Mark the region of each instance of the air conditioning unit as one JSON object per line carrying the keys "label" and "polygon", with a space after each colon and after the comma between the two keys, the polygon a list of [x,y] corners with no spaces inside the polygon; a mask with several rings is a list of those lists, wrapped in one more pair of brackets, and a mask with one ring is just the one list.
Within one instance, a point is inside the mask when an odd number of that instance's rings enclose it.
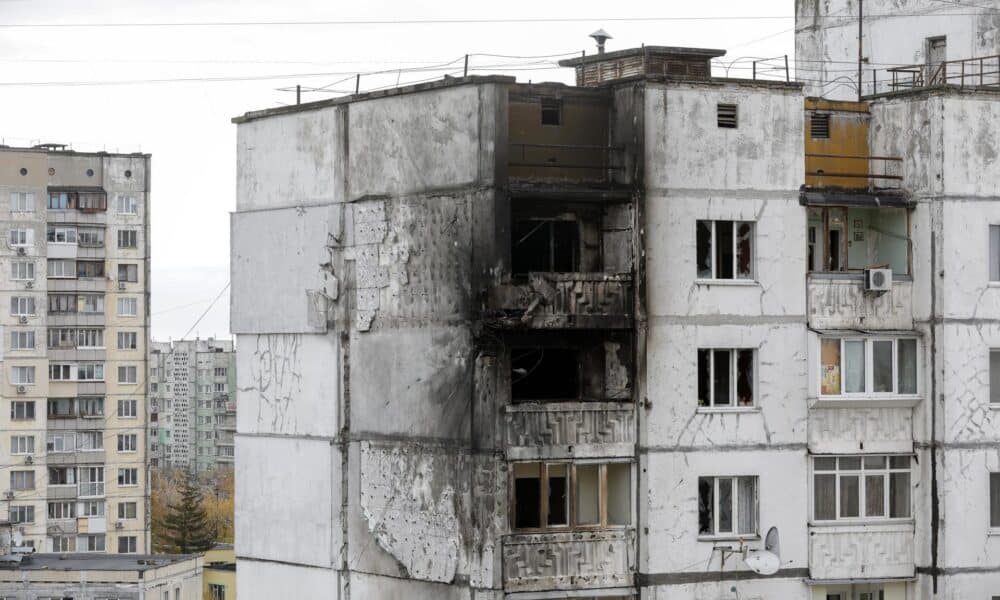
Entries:
{"label": "air conditioning unit", "polygon": [[891,291],[892,285],[892,270],[885,268],[878,268],[876,269],[866,269],[864,272],[865,291],[881,293]]}
{"label": "air conditioning unit", "polygon": [[24,284],[27,289],[31,289],[34,288],[34,281],[28,281]]}
{"label": "air conditioning unit", "polygon": [[13,491],[9,490],[6,490],[3,495],[4,499],[9,500],[10,500],[14,499],[15,495]]}
{"label": "air conditioning unit", "polygon": [[23,247],[18,247],[17,250],[17,255],[20,256],[25,256],[26,254],[26,249]]}
{"label": "air conditioning unit", "polygon": [[17,394],[25,394],[27,390],[27,388],[23,385],[17,385],[16,390]]}
{"label": "air conditioning unit", "polygon": [[118,283],[118,288],[121,292],[122,291],[126,290],[126,282],[120,281]]}
{"label": "air conditioning unit", "polygon": [[27,324],[28,322],[28,317],[26,316],[21,316],[19,319],[19,323],[22,324]]}
{"label": "air conditioning unit", "polygon": [[114,525],[115,529],[124,529],[125,523],[121,520],[117,520]]}
{"label": "air conditioning unit", "polygon": [[24,460],[24,464],[27,465],[32,465],[33,463],[33,456],[31,455],[26,455]]}

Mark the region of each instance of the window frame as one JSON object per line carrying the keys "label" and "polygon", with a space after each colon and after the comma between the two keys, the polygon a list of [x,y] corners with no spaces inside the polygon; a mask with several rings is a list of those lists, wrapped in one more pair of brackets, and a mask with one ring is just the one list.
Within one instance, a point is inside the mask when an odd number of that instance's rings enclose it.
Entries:
{"label": "window frame", "polygon": [[[15,260],[11,262],[11,280],[23,282],[35,281],[36,277],[35,262],[32,260]],[[20,271],[24,271],[24,273],[18,272]]]}
{"label": "window frame", "polygon": [[[570,461],[564,460],[533,460],[512,462],[509,471],[509,530],[514,534],[546,533],[619,529],[631,527],[635,521],[635,511],[633,506],[635,499],[634,483],[635,479],[635,466],[633,462],[626,460],[603,459]],[[539,496],[538,519],[539,527],[521,528],[516,526],[517,510],[515,464],[539,465]],[[628,484],[629,498],[628,504],[629,516],[627,524],[610,524],[608,516],[608,490],[607,467],[612,464],[627,465],[629,480]],[[577,524],[578,512],[578,505],[576,489],[578,467],[593,465],[598,467],[598,522],[594,524]],[[565,525],[548,525],[548,471],[551,466],[564,466],[566,470],[567,515]]]}
{"label": "window frame", "polygon": [[[136,399],[117,399],[117,414],[118,418],[124,418],[133,419],[137,418],[137,409],[138,403]],[[126,410],[122,411],[124,407]]]}
{"label": "window frame", "polygon": [[[915,335],[845,335],[821,335],[819,339],[819,347],[817,353],[818,387],[816,391],[818,398],[826,400],[882,399],[920,399],[923,392],[922,379],[923,371],[921,363],[922,346],[920,337]],[[893,390],[888,392],[874,392],[875,377],[874,352],[875,342],[892,342],[892,378]],[[847,342],[863,342],[864,388],[863,392],[847,392],[845,380],[847,355],[845,350]],[[824,393],[824,378],[823,343],[830,340],[839,340],[839,394]],[[912,393],[900,393],[899,341],[915,342],[914,364],[916,391]]]}
{"label": "window frame", "polygon": [[11,296],[11,316],[24,317],[32,317],[37,316],[37,304],[35,296]]}
{"label": "window frame", "polygon": [[117,197],[117,201],[116,206],[118,214],[123,215],[138,215],[138,201],[135,195],[127,194],[119,194]]}
{"label": "window frame", "polygon": [[[853,454],[811,455],[809,481],[810,525],[830,526],[879,523],[902,523],[914,521],[914,468],[915,456],[911,454],[889,454]],[[816,475],[832,475],[834,479],[834,519],[819,519],[816,514]],[[858,517],[841,517],[841,480],[844,475],[858,477]],[[892,517],[892,488],[891,477],[893,473],[906,473],[908,477],[907,497],[908,501],[907,511],[908,515],[904,517]],[[874,473],[883,475],[883,515],[866,515],[867,502],[867,479]],[[834,459],[837,466],[832,470],[816,470],[816,459]],[[865,458],[885,458],[885,467],[869,468],[865,466]],[[847,468],[841,469],[840,465],[841,459],[858,459],[860,466],[856,469]],[[908,458],[909,464],[908,468],[892,467],[892,458]]]}
{"label": "window frame", "polygon": [[133,467],[128,467],[124,468],[118,468],[117,483],[118,487],[137,487],[139,484],[138,469]]}
{"label": "window frame", "polygon": [[[744,474],[742,475],[720,475],[700,476],[695,480],[698,487],[696,496],[698,504],[697,516],[699,520],[698,535],[698,540],[753,539],[760,538],[760,475]],[[753,510],[754,532],[739,532],[739,480],[750,478],[753,483]],[[719,503],[720,497],[719,486],[721,480],[728,480],[732,482],[731,504],[731,518],[733,526],[733,532],[719,532],[719,525],[721,513]],[[702,532],[700,524],[701,516],[701,494],[700,490],[701,482],[706,479],[712,480],[712,532]]]}
{"label": "window frame", "polygon": [[[695,219],[695,273],[696,281],[700,282],[718,284],[740,284],[749,285],[757,282],[756,258],[757,252],[756,234],[757,230],[757,221],[730,219]],[[732,277],[720,277],[717,261],[718,235],[718,223],[730,223],[732,227]],[[705,277],[701,275],[698,260],[698,234],[702,223],[710,223],[709,252],[711,277]],[[749,276],[740,276],[739,271],[739,229],[744,223],[750,226],[749,241],[749,254]]]}
{"label": "window frame", "polygon": [[[11,365],[10,380],[11,385],[20,386],[26,386],[35,385],[37,379],[35,366],[31,365]],[[22,375],[28,375],[23,381],[22,379]]]}
{"label": "window frame", "polygon": [[10,329],[10,351],[36,350],[36,330]]}
{"label": "window frame", "polygon": [[[126,296],[117,298],[117,316],[122,317],[138,317],[138,297],[132,296]],[[123,311],[123,307],[130,308],[132,312]]]}
{"label": "window frame", "polygon": [[[698,409],[704,411],[717,411],[750,410],[758,407],[758,347],[698,347],[696,355],[696,398]],[[714,380],[716,352],[728,352],[730,357],[729,380],[729,404],[716,404]],[[740,404],[738,387],[739,377],[739,360],[740,352],[751,352],[751,404]],[[707,352],[709,363],[708,400],[706,404],[702,404],[700,365],[702,352]]]}
{"label": "window frame", "polygon": [[[987,484],[987,508],[988,512],[987,516],[988,526],[988,530],[991,535],[1000,535],[1000,471],[992,471],[988,473]],[[998,493],[995,498],[993,494],[994,479],[998,480],[997,485]],[[997,505],[995,509],[993,505]]]}
{"label": "window frame", "polygon": [[17,191],[15,190],[10,192],[9,201],[9,209],[11,213],[35,213],[35,193],[28,191]]}

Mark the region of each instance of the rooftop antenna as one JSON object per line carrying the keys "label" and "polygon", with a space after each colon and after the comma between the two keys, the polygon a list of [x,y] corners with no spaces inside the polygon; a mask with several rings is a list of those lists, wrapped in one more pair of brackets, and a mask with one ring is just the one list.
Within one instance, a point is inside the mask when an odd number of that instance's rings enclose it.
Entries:
{"label": "rooftop antenna", "polygon": [[597,45],[598,54],[604,54],[605,50],[605,42],[610,39],[614,39],[609,34],[602,29],[600,29],[589,35],[596,41]]}

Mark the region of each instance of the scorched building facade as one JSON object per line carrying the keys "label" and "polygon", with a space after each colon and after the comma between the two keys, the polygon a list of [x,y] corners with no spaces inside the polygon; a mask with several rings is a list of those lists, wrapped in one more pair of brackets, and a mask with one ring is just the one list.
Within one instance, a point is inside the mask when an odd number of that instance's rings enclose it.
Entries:
{"label": "scorched building facade", "polygon": [[[945,420],[957,407],[941,397],[943,365],[974,370],[977,387],[959,393],[977,423],[992,418],[986,385],[989,341],[976,353],[950,358],[943,344],[942,297],[973,314],[955,314],[954,345],[967,344],[989,304],[931,280],[963,251],[985,266],[994,230],[984,223],[978,245],[942,245],[940,211],[923,190],[954,184],[970,203],[1000,179],[984,144],[953,179],[928,168],[955,141],[932,136],[912,143],[896,120],[922,113],[909,105],[929,90],[858,101],[807,96],[798,82],[712,78],[711,62],[722,50],[647,46],[562,61],[576,72],[576,85],[520,84],[507,77],[465,77],[238,116],[238,199],[232,222],[233,330],[238,338],[237,549],[241,593],[261,598],[294,589],[301,597],[532,600],[569,598],[891,600],[1000,594],[1000,575],[987,566],[1000,502],[991,434],[961,426],[951,450],[942,447]],[[981,462],[974,500],[962,501],[943,475],[967,459]],[[976,518],[987,555],[975,560],[956,547],[942,563],[947,535],[969,535]],[[997,117],[988,92],[964,90],[954,109]],[[957,267],[965,289],[989,295],[987,273]],[[942,511],[950,502],[966,515],[961,534],[942,529]],[[773,571],[754,572],[745,559],[764,549],[778,557]],[[949,227],[978,227],[966,219]]]}

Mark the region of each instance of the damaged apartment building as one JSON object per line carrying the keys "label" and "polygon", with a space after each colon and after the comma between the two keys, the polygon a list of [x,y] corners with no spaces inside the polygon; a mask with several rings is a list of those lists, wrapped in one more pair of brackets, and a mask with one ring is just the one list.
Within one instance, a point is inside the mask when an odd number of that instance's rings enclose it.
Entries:
{"label": "damaged apartment building", "polygon": [[[507,76],[470,76],[249,113],[238,119],[238,198],[232,221],[232,329],[237,339],[236,539],[241,593],[250,597],[486,599],[901,600],[1000,596],[1000,547],[1000,468],[993,408],[1000,406],[1000,330],[989,315],[1000,276],[1000,211],[994,228],[989,200],[1000,180],[1000,139],[982,126],[1000,121],[996,84],[953,86],[930,82],[853,101],[823,95],[819,83],[712,77],[711,63],[723,50],[648,46],[580,56],[560,63],[575,71],[576,85],[519,83]],[[825,43],[804,19],[820,6],[800,1],[798,44]],[[765,553],[777,561],[767,569],[753,561]]]}

